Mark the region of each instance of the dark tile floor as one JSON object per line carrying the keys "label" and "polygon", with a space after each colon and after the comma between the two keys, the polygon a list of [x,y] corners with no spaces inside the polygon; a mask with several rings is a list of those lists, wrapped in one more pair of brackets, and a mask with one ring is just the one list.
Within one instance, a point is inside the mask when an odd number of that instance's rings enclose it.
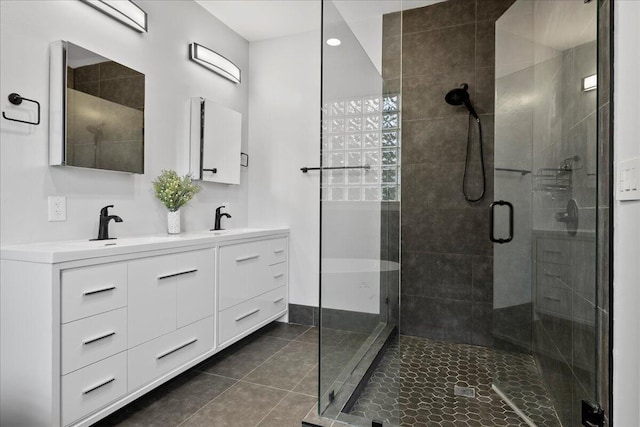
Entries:
{"label": "dark tile floor", "polygon": [[[493,379],[499,379],[506,392],[523,412],[537,425],[548,427],[561,426],[536,368],[533,358],[529,355],[503,352],[484,347],[444,342],[409,336],[403,336],[390,346],[351,410],[349,414],[372,420],[384,421],[384,425],[419,426],[528,426],[498,395],[492,388]],[[473,387],[476,397],[457,396],[454,391],[454,386]]]}
{"label": "dark tile floor", "polygon": [[144,396],[99,422],[96,426],[125,426],[192,427],[196,426],[235,427],[259,426],[264,427],[300,427],[301,421],[316,403],[318,359],[317,331],[307,326],[274,322]]}

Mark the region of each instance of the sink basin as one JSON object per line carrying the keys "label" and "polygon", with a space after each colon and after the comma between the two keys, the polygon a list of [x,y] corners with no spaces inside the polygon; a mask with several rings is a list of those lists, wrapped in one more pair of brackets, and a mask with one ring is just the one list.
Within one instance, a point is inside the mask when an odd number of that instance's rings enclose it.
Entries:
{"label": "sink basin", "polygon": [[68,246],[87,248],[97,248],[113,246],[128,246],[167,241],[169,238],[165,236],[146,236],[144,237],[122,238],[107,240],[97,240],[75,241],[62,243],[63,245]]}
{"label": "sink basin", "polygon": [[216,236],[222,236],[240,234],[253,231],[259,231],[259,229],[245,228],[235,228],[237,229],[215,230],[210,230],[205,233],[210,234],[208,233],[212,234]]}

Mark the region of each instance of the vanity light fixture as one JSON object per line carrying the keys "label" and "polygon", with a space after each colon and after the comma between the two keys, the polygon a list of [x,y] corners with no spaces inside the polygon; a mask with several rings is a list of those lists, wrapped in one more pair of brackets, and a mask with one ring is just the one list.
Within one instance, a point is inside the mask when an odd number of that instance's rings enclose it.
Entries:
{"label": "vanity light fixture", "polygon": [[208,69],[230,80],[235,83],[241,83],[241,70],[233,63],[221,55],[197,43],[190,43],[190,59]]}
{"label": "vanity light fixture", "polygon": [[147,31],[147,13],[142,9],[130,0],[80,0],[85,3],[121,22],[135,30],[142,33]]}
{"label": "vanity light fixture", "polygon": [[582,90],[585,92],[589,91],[594,90],[597,88],[597,74],[593,74],[582,79]]}
{"label": "vanity light fixture", "polygon": [[336,38],[328,38],[326,42],[328,45],[333,47],[338,46],[341,44],[341,40]]}

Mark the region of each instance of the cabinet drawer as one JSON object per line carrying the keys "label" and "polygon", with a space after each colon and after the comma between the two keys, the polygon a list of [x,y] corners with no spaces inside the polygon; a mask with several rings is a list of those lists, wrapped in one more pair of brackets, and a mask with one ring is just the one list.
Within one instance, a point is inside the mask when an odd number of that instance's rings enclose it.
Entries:
{"label": "cabinet drawer", "polygon": [[288,252],[288,242],[286,237],[282,237],[284,238],[280,238],[269,240],[269,244],[268,261],[270,265],[283,262],[287,260]]}
{"label": "cabinet drawer", "polygon": [[546,312],[552,313],[564,318],[568,318],[572,316],[571,291],[567,289],[543,286],[537,286],[537,308]]}
{"label": "cabinet drawer", "polygon": [[268,256],[269,252],[268,241],[257,241],[220,247],[219,300],[219,309],[224,310],[263,293],[269,289],[270,283],[268,264]]}
{"label": "cabinet drawer", "polygon": [[127,392],[127,358],[126,351],[113,356],[62,377],[62,424],[66,425],[102,407],[115,400]]}
{"label": "cabinet drawer", "polygon": [[129,391],[133,391],[161,376],[177,368],[213,348],[213,317],[209,317],[129,350],[128,357]]}
{"label": "cabinet drawer", "polygon": [[285,262],[269,266],[269,277],[271,281],[270,285],[264,284],[269,287],[266,289],[270,290],[284,286],[288,283],[288,263]]}
{"label": "cabinet drawer", "polygon": [[65,270],[61,272],[61,302],[62,307],[61,318],[64,323],[126,306],[127,302],[127,265],[123,263],[116,263]]}
{"label": "cabinet drawer", "polygon": [[61,336],[62,371],[63,375],[127,349],[127,307],[82,319],[62,325]]}
{"label": "cabinet drawer", "polygon": [[222,344],[235,337],[249,330],[264,321],[287,310],[287,287],[283,286],[235,306],[219,313],[218,332],[218,343]]}
{"label": "cabinet drawer", "polygon": [[537,248],[536,253],[537,258],[535,259],[539,262],[544,262],[569,265],[571,260],[571,242],[568,240],[545,238],[537,238],[536,243]]}
{"label": "cabinet drawer", "polygon": [[571,287],[571,268],[567,265],[538,262],[536,266],[537,272],[537,284],[541,286],[556,287]]}

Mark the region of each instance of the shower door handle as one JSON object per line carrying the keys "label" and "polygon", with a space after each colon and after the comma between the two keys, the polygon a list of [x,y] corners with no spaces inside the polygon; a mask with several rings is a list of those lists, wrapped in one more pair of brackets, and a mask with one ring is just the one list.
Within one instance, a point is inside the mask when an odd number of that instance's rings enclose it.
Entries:
{"label": "shower door handle", "polygon": [[[502,244],[507,243],[513,240],[514,230],[514,210],[513,205],[509,202],[502,200],[496,201],[490,204],[490,240],[495,243]],[[494,233],[494,228],[495,206],[507,206],[509,210],[509,237],[505,239],[499,238],[495,238]]]}

